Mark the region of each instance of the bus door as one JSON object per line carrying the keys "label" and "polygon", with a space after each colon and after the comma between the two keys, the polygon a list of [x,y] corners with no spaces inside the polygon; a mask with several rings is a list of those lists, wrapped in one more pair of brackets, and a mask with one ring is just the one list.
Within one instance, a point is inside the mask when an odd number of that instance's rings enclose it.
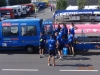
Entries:
{"label": "bus door", "polygon": [[4,47],[10,48],[17,47],[15,48],[19,47],[20,43],[19,42],[19,38],[18,27],[18,23],[4,23],[6,22],[2,23],[2,40],[3,38],[2,43],[3,48]]}

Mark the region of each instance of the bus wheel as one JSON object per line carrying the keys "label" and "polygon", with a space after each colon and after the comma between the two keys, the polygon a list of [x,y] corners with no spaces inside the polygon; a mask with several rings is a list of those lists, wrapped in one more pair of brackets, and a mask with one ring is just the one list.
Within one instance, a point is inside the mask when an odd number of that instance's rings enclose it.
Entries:
{"label": "bus wheel", "polygon": [[30,54],[32,54],[34,51],[34,47],[32,46],[26,46],[26,51]]}

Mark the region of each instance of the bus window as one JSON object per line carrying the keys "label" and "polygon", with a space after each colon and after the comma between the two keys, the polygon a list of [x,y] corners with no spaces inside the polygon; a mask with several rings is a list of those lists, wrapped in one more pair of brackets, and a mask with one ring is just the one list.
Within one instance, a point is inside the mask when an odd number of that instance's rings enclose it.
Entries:
{"label": "bus window", "polygon": [[2,32],[3,36],[18,36],[18,26],[5,26],[1,29],[3,29]]}
{"label": "bus window", "polygon": [[16,13],[17,12],[14,8],[13,11],[13,13]]}
{"label": "bus window", "polygon": [[1,12],[0,10],[1,15],[4,15],[2,16],[6,15],[10,15],[10,11],[8,10],[3,10]]}
{"label": "bus window", "polygon": [[44,33],[47,35],[53,34],[52,33],[51,25],[45,25],[44,28]]}
{"label": "bus window", "polygon": [[36,36],[37,34],[36,27],[34,26],[22,26],[22,36]]}
{"label": "bus window", "polygon": [[18,9],[18,12],[20,12],[20,9]]}

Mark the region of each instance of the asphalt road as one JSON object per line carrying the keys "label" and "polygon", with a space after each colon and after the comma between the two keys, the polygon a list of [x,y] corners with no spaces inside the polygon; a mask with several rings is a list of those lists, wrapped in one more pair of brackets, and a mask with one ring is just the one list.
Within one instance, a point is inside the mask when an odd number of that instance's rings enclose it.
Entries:
{"label": "asphalt road", "polygon": [[34,18],[35,15],[37,18],[42,18],[44,20],[53,18],[53,13],[55,12],[51,12],[50,8],[45,8],[47,9],[44,9],[35,14],[33,14],[28,17],[25,18]]}
{"label": "asphalt road", "polygon": [[[67,56],[67,58],[63,60],[60,60],[56,59],[56,65],[58,65],[54,67],[52,66],[47,66],[47,56],[43,57],[45,58],[40,59],[38,54],[33,54],[35,55],[29,54],[19,54],[7,53],[9,54],[4,53],[2,54],[0,54],[0,75],[99,75],[100,73],[100,57],[99,57],[100,55],[78,55],[74,57],[70,56]],[[89,65],[90,66],[92,66],[92,68],[89,68],[92,70],[88,70]],[[83,70],[80,70],[81,69]],[[67,71],[64,71],[65,70]]]}

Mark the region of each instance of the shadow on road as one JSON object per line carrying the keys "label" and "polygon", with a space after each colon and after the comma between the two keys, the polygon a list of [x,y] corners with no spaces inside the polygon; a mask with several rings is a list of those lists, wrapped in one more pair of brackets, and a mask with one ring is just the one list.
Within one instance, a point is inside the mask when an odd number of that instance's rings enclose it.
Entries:
{"label": "shadow on road", "polygon": [[78,67],[89,67],[93,65],[90,64],[64,64],[60,65],[55,65],[58,66],[63,66],[61,67],[67,66]]}
{"label": "shadow on road", "polygon": [[64,57],[64,60],[92,60],[90,58],[84,57],[75,57],[71,56],[73,57]]}

